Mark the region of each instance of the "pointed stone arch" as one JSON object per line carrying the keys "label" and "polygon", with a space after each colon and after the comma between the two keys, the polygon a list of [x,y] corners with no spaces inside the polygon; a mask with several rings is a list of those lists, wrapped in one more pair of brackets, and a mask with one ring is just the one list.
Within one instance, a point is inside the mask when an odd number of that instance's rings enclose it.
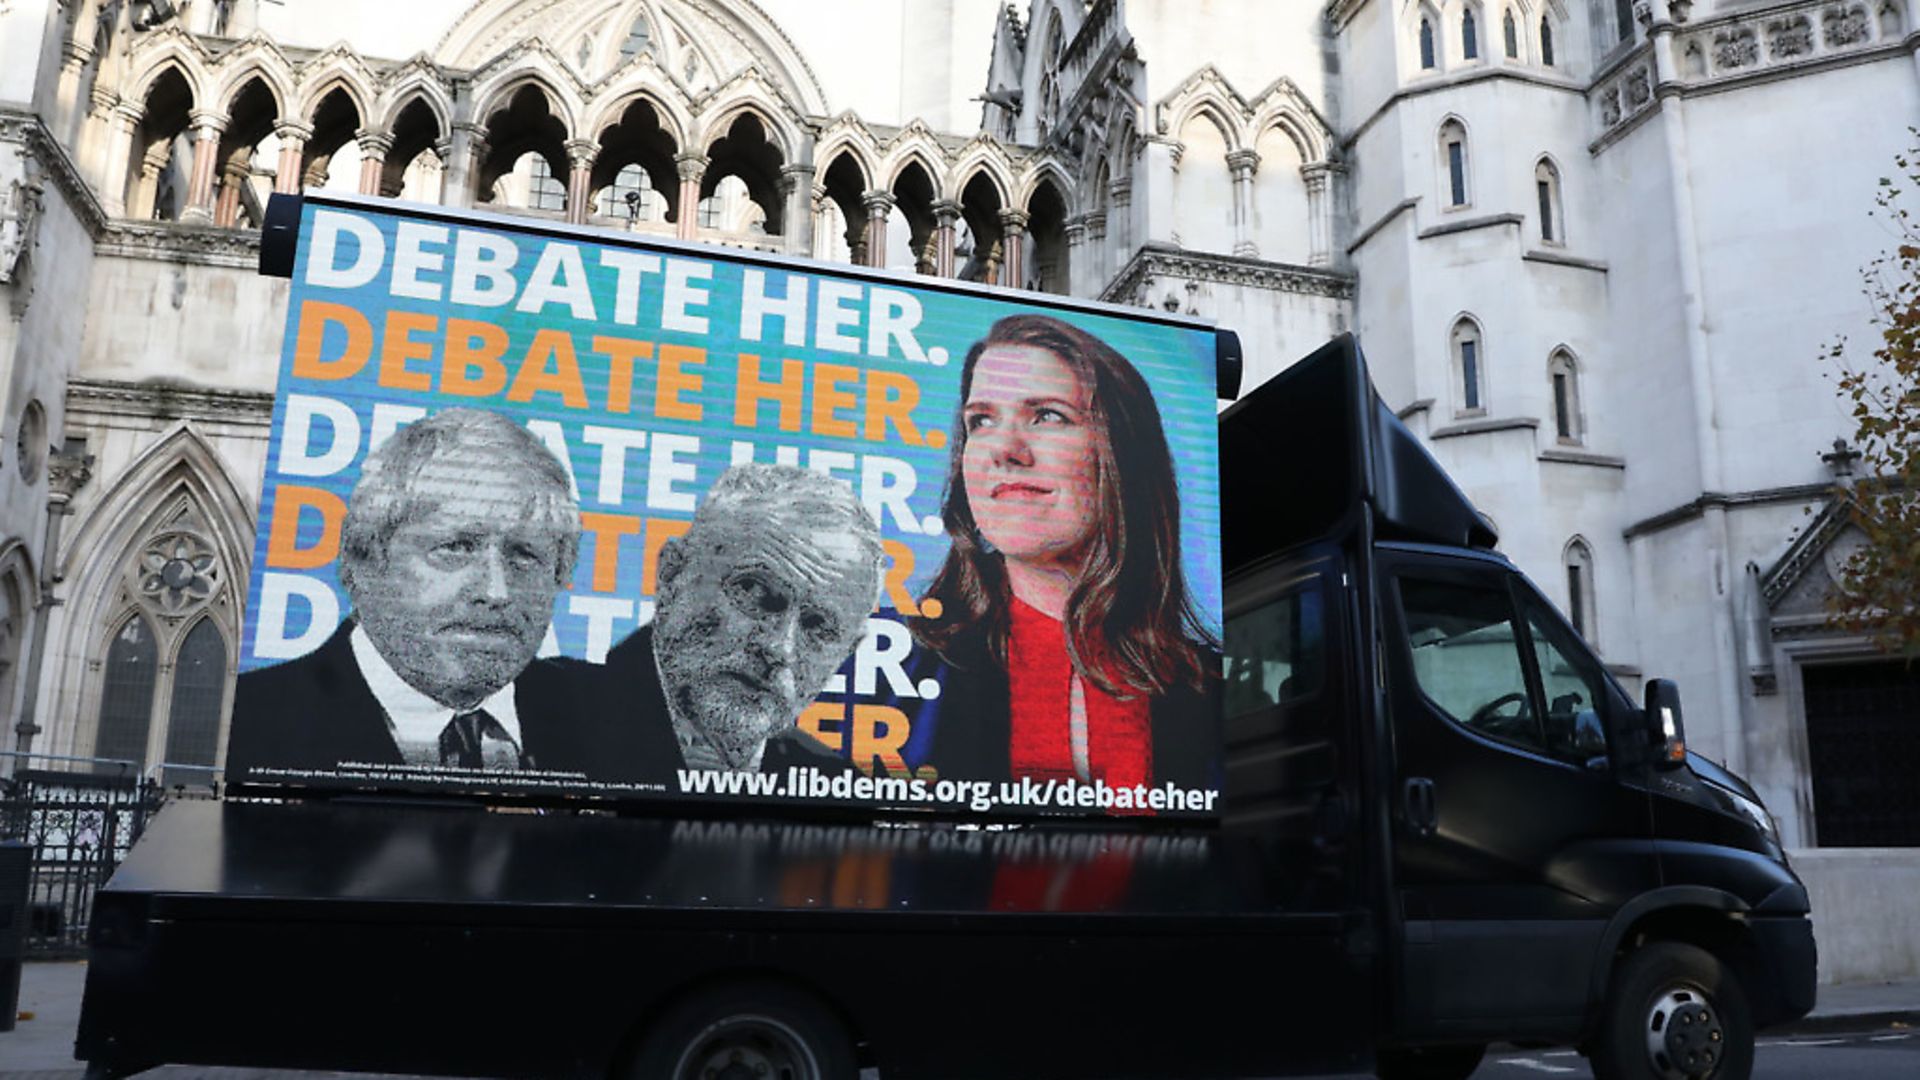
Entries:
{"label": "pointed stone arch", "polygon": [[[831,259],[842,258],[858,264],[866,263],[869,255],[868,234],[871,216],[865,201],[868,193],[873,191],[879,154],[871,136],[862,126],[841,124],[841,132],[824,140],[816,151],[814,181],[815,234],[816,256]],[[844,238],[844,251],[838,246]]]}
{"label": "pointed stone arch", "polygon": [[1004,146],[985,135],[968,143],[957,156],[953,166],[946,171],[947,182],[945,197],[956,202],[976,176],[983,176],[992,185],[1004,206],[1012,206],[1017,188],[1011,161]]}
{"label": "pointed stone arch", "polygon": [[39,597],[39,578],[34,566],[33,556],[25,541],[18,538],[9,538],[0,543],[0,575],[14,574],[23,590],[25,602],[37,604]]}
{"label": "pointed stone arch", "polygon": [[374,107],[376,100],[374,75],[361,58],[344,45],[337,45],[308,62],[302,73],[294,112],[291,118],[308,124],[325,97],[336,90],[342,91],[353,105],[363,124],[376,114]]}
{"label": "pointed stone arch", "polygon": [[444,81],[437,70],[422,64],[406,70],[383,89],[376,103],[378,121],[382,130],[390,131],[404,110],[417,100],[433,113],[437,125],[443,133],[451,133],[456,113],[455,105]]}
{"label": "pointed stone arch", "polygon": [[785,161],[792,162],[800,157],[800,130],[805,121],[803,115],[767,76],[757,68],[748,68],[694,104],[697,132],[695,143],[705,153],[710,151],[713,143],[726,136],[741,115],[750,113],[756,116]]}
{"label": "pointed stone arch", "polygon": [[26,695],[36,692],[37,688],[24,685],[24,664],[35,618],[46,618],[46,614],[38,611],[40,597],[39,582],[31,553],[24,542],[18,539],[9,539],[0,543],[0,716],[15,717],[20,715],[19,707]]}
{"label": "pointed stone arch", "polygon": [[472,96],[474,122],[484,125],[511,106],[514,99],[521,91],[530,87],[538,90],[546,100],[548,111],[562,122],[569,138],[579,132],[580,101],[562,90],[567,80],[548,56],[536,54],[530,57],[531,62],[514,65],[490,77],[475,87]]}
{"label": "pointed stone arch", "polygon": [[[727,231],[748,231],[757,229],[768,235],[780,235],[785,229],[786,198],[783,194],[783,170],[790,162],[780,130],[757,105],[750,103],[737,106],[727,115],[725,127],[701,149],[706,161],[698,188],[699,200],[720,199],[714,206],[720,217],[717,227]],[[752,208],[736,203],[743,185],[746,199],[761,213],[757,223],[752,217]],[[736,182],[723,188],[723,181],[730,179]]]}
{"label": "pointed stone arch", "polygon": [[1310,164],[1329,162],[1333,158],[1334,132],[1325,119],[1291,79],[1282,77],[1265,89],[1251,104],[1252,117],[1249,127],[1249,146],[1270,128],[1279,127],[1293,140],[1304,161]]}
{"label": "pointed stone arch", "polygon": [[881,174],[880,167],[885,155],[867,126],[852,114],[848,113],[841,116],[819,136],[814,156],[818,176],[822,176],[835,160],[844,153],[860,168],[863,181],[870,190],[876,176]]}
{"label": "pointed stone arch", "polygon": [[580,136],[598,141],[613,127],[622,122],[628,110],[638,103],[644,103],[654,112],[663,130],[672,138],[677,150],[691,146],[690,135],[695,125],[694,117],[686,107],[684,95],[678,91],[664,73],[655,68],[643,68],[629,74],[618,83],[597,91],[585,114]]}
{"label": "pointed stone arch", "polygon": [[[614,54],[634,14],[647,11],[656,37],[669,25],[685,35],[711,71],[717,58],[698,48],[701,41],[728,38],[751,58],[747,63],[761,67],[784,98],[794,101],[801,116],[828,116],[829,102],[820,82],[801,53],[774,20],[752,3],[664,5],[647,0],[610,0],[573,6],[570,11],[554,11],[558,5],[529,5],[523,0],[476,0],[457,18],[431,52],[437,61],[452,68],[480,70],[530,33],[529,20],[538,17],[549,21],[538,30],[552,41],[572,44],[580,34],[607,26],[617,27],[595,42],[595,59]],[[675,71],[681,56],[669,55],[663,58],[666,66]],[[733,73],[722,69],[715,78],[725,79]]]}
{"label": "pointed stone arch", "polygon": [[[623,173],[635,198],[643,198],[642,188],[651,192],[652,203],[636,204],[633,212],[651,215],[649,219],[679,220],[679,187],[677,157],[687,149],[687,130],[691,120],[678,105],[680,98],[640,85],[600,101],[590,115],[585,134],[597,147],[587,189],[599,206],[604,190],[620,184]],[[606,204],[600,212],[617,215],[624,211],[617,201]],[[627,171],[637,167],[639,176]]]}
{"label": "pointed stone arch", "polygon": [[165,30],[147,37],[130,50],[127,62],[133,75],[123,96],[134,101],[144,101],[155,83],[170,66],[176,68],[191,90],[196,103],[209,102],[215,81],[210,71],[211,59],[197,39],[171,26]]}
{"label": "pointed stone arch", "polygon": [[915,120],[887,143],[879,175],[885,182],[875,185],[890,191],[908,164],[916,161],[937,186],[946,175],[949,157],[932,131],[921,121]]}
{"label": "pointed stone arch", "polygon": [[[60,752],[89,753],[100,712],[102,685],[96,671],[112,637],[136,611],[155,631],[159,656],[172,657],[181,637],[209,613],[219,621],[228,652],[228,679],[238,655],[242,608],[255,536],[254,512],[226,461],[192,423],[182,420],[139,454],[80,520],[63,565],[71,589],[52,648],[68,660],[57,673],[49,717],[49,743]],[[162,545],[168,557],[181,556],[193,568],[193,577],[176,589],[171,579],[154,580],[147,546]]]}
{"label": "pointed stone arch", "polygon": [[191,421],[180,421],[171,426],[129,463],[123,472],[80,519],[69,535],[67,556],[61,561],[61,576],[72,581],[85,573],[115,529],[130,529],[126,519],[141,518],[159,496],[154,493],[163,479],[174,474],[203,498],[218,521],[222,543],[240,558],[241,566],[250,558],[255,534],[255,508],[223,456]]}
{"label": "pointed stone arch", "polygon": [[295,99],[295,80],[291,64],[269,41],[257,38],[250,40],[232,55],[222,58],[222,69],[209,100],[223,114],[230,114],[237,96],[251,80],[258,79],[272,95],[278,114],[284,118]]}
{"label": "pointed stone arch", "polygon": [[1156,106],[1156,125],[1160,134],[1176,136],[1194,116],[1206,116],[1219,128],[1230,153],[1247,146],[1247,125],[1253,111],[1216,67],[1208,65],[1192,75]]}
{"label": "pointed stone arch", "polygon": [[[658,60],[664,58],[670,43],[661,31],[672,26],[648,0],[625,0],[612,7],[611,12],[598,20],[598,29],[604,30],[604,35],[594,46],[594,60],[607,70],[617,69],[622,63],[627,41],[632,37],[636,24],[642,19],[646,20],[649,37],[646,49],[633,55],[649,55]],[[589,28],[582,26],[580,33]]]}
{"label": "pointed stone arch", "polygon": [[1076,193],[1080,191],[1080,186],[1075,183],[1071,173],[1059,159],[1048,155],[1030,162],[1022,177],[1017,197],[1012,205],[1024,210],[1028,208],[1032,200],[1043,184],[1051,182],[1065,204],[1065,212],[1069,217],[1078,214],[1081,208],[1075,200]]}
{"label": "pointed stone arch", "polygon": [[1110,128],[1111,136],[1107,150],[1110,176],[1115,181],[1131,181],[1135,160],[1143,144],[1139,137],[1140,127],[1130,109],[1126,114],[1117,116]]}

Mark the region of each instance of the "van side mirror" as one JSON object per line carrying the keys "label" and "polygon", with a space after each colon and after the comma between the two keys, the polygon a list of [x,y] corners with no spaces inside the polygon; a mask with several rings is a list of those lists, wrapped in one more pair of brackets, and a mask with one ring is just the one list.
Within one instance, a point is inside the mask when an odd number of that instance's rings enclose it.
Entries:
{"label": "van side mirror", "polygon": [[1686,761],[1687,751],[1678,687],[1672,680],[1654,679],[1646,683],[1644,715],[1650,741],[1655,750],[1654,764],[1657,768],[1668,769],[1677,767]]}

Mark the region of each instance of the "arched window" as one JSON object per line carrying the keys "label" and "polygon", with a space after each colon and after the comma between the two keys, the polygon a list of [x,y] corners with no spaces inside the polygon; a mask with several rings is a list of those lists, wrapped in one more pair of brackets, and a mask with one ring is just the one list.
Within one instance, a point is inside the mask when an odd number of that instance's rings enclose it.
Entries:
{"label": "arched window", "polygon": [[516,159],[509,170],[500,175],[493,185],[488,201],[497,205],[517,207],[560,213],[566,209],[566,186],[554,173],[550,164],[539,151],[528,150]]}
{"label": "arched window", "polygon": [[620,53],[623,58],[629,58],[650,51],[652,46],[650,26],[645,16],[638,16],[629,28],[628,33],[621,46]]}
{"label": "arched window", "polygon": [[[144,769],[158,668],[155,635],[144,618],[136,614],[126,619],[111,638],[106,654],[101,703],[93,756],[135,762],[135,774]],[[117,772],[118,766],[102,766],[103,771]]]}
{"label": "arched window", "polygon": [[1614,0],[1616,44],[1631,43],[1634,39],[1634,27],[1633,0]]}
{"label": "arched window", "polygon": [[1562,207],[1560,176],[1554,164],[1548,159],[1543,158],[1536,165],[1535,182],[1540,235],[1543,244],[1563,244],[1565,240],[1565,225]]}
{"label": "arched window", "polygon": [[1551,67],[1555,65],[1554,44],[1552,25],[1549,17],[1543,14],[1540,25],[1540,39],[1541,61],[1544,66]]}
{"label": "arched window", "polygon": [[1464,59],[1470,60],[1478,58],[1477,23],[1473,9],[1469,7],[1463,11],[1461,22],[1462,46],[1462,55]]}
{"label": "arched window", "polygon": [[1581,636],[1590,643],[1595,641],[1594,578],[1592,553],[1586,543],[1576,536],[1567,546],[1563,558],[1567,595],[1567,619]]}
{"label": "arched window", "polygon": [[1581,404],[1577,365],[1571,354],[1564,349],[1555,351],[1550,359],[1549,372],[1553,402],[1556,440],[1562,444],[1579,445],[1584,440],[1584,421]]}
{"label": "arched window", "polygon": [[1468,145],[1464,126],[1457,120],[1449,120],[1440,128],[1439,139],[1440,159],[1443,171],[1443,205],[1449,208],[1466,207],[1470,202]]}
{"label": "arched window", "polygon": [[1457,415],[1477,415],[1485,412],[1485,361],[1482,335],[1479,327],[1470,317],[1463,317],[1456,322],[1451,335],[1450,346],[1454,370],[1454,382],[1458,398]]}
{"label": "arched window", "polygon": [[613,182],[601,191],[597,212],[601,215],[619,220],[652,221],[664,221],[666,210],[665,199],[653,188],[650,174],[638,163],[625,165],[616,175]]}
{"label": "arched window", "polygon": [[175,659],[168,714],[164,763],[170,766],[186,766],[175,776],[163,777],[163,782],[195,782],[208,780],[216,757],[226,677],[227,644],[213,618],[202,617],[185,638]]}
{"label": "arched window", "polygon": [[1420,67],[1424,70],[1430,70],[1436,67],[1436,45],[1432,19],[1424,15],[1421,20],[1419,32]]}
{"label": "arched window", "polygon": [[1503,15],[1502,25],[1505,54],[1508,59],[1519,59],[1519,49],[1516,20],[1512,10],[1508,9]]}

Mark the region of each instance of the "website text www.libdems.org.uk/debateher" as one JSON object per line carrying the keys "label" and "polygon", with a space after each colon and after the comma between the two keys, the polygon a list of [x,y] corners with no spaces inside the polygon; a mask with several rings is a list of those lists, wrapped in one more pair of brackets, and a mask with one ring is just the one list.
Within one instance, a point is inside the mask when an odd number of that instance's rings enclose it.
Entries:
{"label": "website text www.libdems.org.uk/debateher", "polygon": [[805,766],[789,766],[783,773],[690,769],[677,770],[679,789],[683,794],[745,796],[816,800],[853,800],[886,804],[922,804],[964,806],[978,813],[1001,808],[1041,808],[1188,813],[1211,813],[1218,796],[1217,790],[1183,787],[1178,784],[1110,786],[1101,781],[1082,782],[1068,779],[971,780],[865,776],[853,773],[827,773]]}

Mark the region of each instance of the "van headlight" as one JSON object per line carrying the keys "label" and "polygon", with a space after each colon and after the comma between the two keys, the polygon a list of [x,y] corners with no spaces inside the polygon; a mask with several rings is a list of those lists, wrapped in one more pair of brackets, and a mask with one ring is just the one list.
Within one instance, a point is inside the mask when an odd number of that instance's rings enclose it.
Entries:
{"label": "van headlight", "polygon": [[1720,793],[1736,811],[1751,821],[1777,853],[1781,851],[1780,836],[1777,823],[1771,814],[1762,804],[1739,793],[1722,788]]}

